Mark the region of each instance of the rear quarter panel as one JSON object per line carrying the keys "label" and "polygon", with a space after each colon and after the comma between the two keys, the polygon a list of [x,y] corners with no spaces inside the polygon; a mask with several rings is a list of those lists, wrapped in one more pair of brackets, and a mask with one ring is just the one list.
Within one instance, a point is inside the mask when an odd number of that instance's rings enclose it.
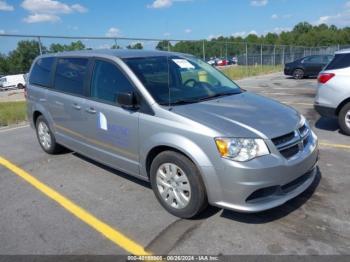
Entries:
{"label": "rear quarter panel", "polygon": [[336,75],[325,84],[318,84],[318,92],[316,97],[316,101],[322,105],[327,106],[331,108],[337,108],[342,102],[350,97],[350,67],[348,68],[333,70],[327,70],[322,73],[333,73]]}

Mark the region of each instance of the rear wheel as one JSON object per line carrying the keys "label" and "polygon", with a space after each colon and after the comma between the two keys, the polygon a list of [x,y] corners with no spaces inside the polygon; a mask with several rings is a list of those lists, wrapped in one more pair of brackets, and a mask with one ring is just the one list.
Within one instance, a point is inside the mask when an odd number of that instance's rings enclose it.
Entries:
{"label": "rear wheel", "polygon": [[20,83],[17,85],[18,90],[19,89],[23,89],[24,87],[24,85]]}
{"label": "rear wheel", "polygon": [[191,218],[201,213],[207,206],[207,198],[204,186],[199,172],[193,162],[183,155],[179,153],[171,151],[165,151],[156,156],[151,165],[150,174],[150,178],[153,190],[158,200],[165,209],[170,213],[178,217],[185,218]]}
{"label": "rear wheel", "polygon": [[36,123],[36,131],[38,140],[40,145],[45,152],[49,154],[55,154],[61,152],[63,148],[58,144],[57,144],[54,136],[52,132],[46,119],[45,119],[42,115],[37,118]]}
{"label": "rear wheel", "polygon": [[346,135],[350,135],[350,103],[346,103],[342,108],[339,113],[338,120],[341,129]]}
{"label": "rear wheel", "polygon": [[304,78],[304,71],[301,69],[296,69],[293,71],[293,75],[294,79],[300,79]]}

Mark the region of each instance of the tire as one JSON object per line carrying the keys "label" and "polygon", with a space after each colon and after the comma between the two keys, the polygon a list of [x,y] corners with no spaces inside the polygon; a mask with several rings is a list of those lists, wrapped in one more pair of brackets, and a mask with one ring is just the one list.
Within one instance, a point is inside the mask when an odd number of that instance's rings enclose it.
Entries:
{"label": "tire", "polygon": [[24,85],[20,83],[20,84],[17,85],[18,90],[19,89],[23,89],[24,87]]}
{"label": "tire", "polygon": [[345,104],[340,111],[338,117],[338,121],[340,126],[341,132],[342,130],[345,134],[350,136],[350,102],[346,104]]}
{"label": "tire", "polygon": [[[156,197],[162,206],[170,213],[181,218],[192,218],[198,215],[207,207],[208,203],[204,185],[199,171],[192,161],[182,154],[172,151],[164,151],[155,157],[151,165],[150,172],[150,177],[152,188]],[[174,169],[176,170],[176,174],[173,174]]]}
{"label": "tire", "polygon": [[303,79],[304,77],[304,70],[300,69],[295,69],[293,72],[293,78],[299,80],[299,79]]}
{"label": "tire", "polygon": [[46,119],[41,115],[37,119],[35,124],[36,128],[36,132],[39,144],[44,151],[49,154],[56,154],[62,151],[63,147],[56,143],[55,137],[54,136],[52,132]]}

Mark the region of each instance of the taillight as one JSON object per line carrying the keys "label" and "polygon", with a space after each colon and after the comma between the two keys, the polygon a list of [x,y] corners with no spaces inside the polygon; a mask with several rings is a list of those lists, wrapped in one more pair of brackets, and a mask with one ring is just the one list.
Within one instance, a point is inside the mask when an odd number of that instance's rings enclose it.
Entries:
{"label": "taillight", "polygon": [[329,80],[335,76],[335,74],[331,73],[322,73],[320,74],[319,74],[318,78],[318,82],[322,84],[324,84],[328,82]]}

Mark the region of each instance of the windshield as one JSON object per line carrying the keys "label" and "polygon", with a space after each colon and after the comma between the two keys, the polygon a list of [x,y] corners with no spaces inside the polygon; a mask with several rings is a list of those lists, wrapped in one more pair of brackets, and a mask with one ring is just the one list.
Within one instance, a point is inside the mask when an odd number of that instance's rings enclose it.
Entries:
{"label": "windshield", "polygon": [[199,59],[192,57],[168,56],[160,56],[158,57],[129,58],[124,60],[131,69],[138,77],[156,101],[162,105],[170,105],[188,103],[192,103],[216,97],[241,93],[241,89],[234,83],[224,75],[210,65]]}

